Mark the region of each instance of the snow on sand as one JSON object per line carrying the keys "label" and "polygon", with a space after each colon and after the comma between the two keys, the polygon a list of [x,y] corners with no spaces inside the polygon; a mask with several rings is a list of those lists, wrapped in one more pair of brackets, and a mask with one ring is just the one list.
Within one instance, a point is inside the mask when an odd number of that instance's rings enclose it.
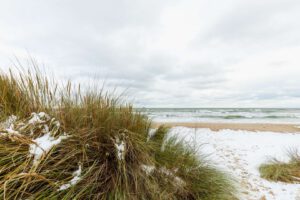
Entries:
{"label": "snow on sand", "polygon": [[220,168],[232,174],[237,182],[237,186],[240,187],[240,200],[257,200],[261,199],[274,200],[300,200],[300,184],[290,184],[270,182],[260,178],[258,169],[259,165],[267,161],[272,157],[278,158],[283,161],[288,161],[287,151],[295,148],[300,149],[300,134],[292,133],[257,132],[227,130],[213,131],[209,129],[197,129],[181,127],[176,127],[171,129],[170,135],[175,135],[179,138],[184,140],[190,145],[200,147],[200,152],[202,153],[209,154],[209,159]]}

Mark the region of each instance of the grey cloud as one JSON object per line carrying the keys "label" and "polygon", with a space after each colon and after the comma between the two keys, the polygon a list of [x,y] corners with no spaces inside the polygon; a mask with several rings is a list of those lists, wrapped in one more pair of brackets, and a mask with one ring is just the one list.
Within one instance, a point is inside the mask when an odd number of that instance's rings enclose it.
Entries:
{"label": "grey cloud", "polygon": [[293,17],[300,16],[297,11],[300,7],[299,1],[292,0],[288,1],[269,1],[258,3],[255,1],[249,1],[244,4],[241,4],[235,7],[230,14],[228,14],[215,25],[213,29],[209,31],[209,37],[218,37],[228,42],[245,40],[250,42],[253,41],[268,40],[279,35],[287,36],[283,33],[290,31],[300,31],[293,22],[299,21]]}
{"label": "grey cloud", "polygon": [[[74,81],[93,82],[107,82],[108,87],[116,87],[132,90],[135,101],[140,105],[161,106],[191,106],[221,104],[226,107],[228,102],[232,104],[247,101],[254,104],[260,100],[274,100],[274,106],[283,98],[299,98],[299,82],[296,74],[288,77],[277,77],[263,81],[251,80],[245,85],[230,85],[231,81],[239,78],[230,76],[232,71],[237,70],[235,64],[243,68],[243,61],[262,53],[275,51],[282,48],[300,47],[300,29],[298,25],[300,3],[295,0],[269,0],[265,2],[253,1],[217,1],[221,6],[230,4],[229,9],[219,14],[219,18],[211,21],[207,18],[196,20],[208,24],[205,29],[192,36],[165,30],[169,24],[164,21],[165,13],[179,5],[199,6],[199,10],[204,3],[192,0],[184,1],[148,1],[140,0],[128,1],[98,1],[94,0],[84,1],[71,0],[39,2],[31,0],[23,3],[13,0],[8,3],[0,2],[0,45],[6,47],[0,48],[0,61],[6,60],[5,56],[21,51],[28,52],[42,62],[63,79],[70,79]],[[272,62],[268,61],[266,65],[295,72],[289,58],[274,58]],[[185,37],[189,37],[186,45],[179,45],[183,49],[172,49],[172,42],[179,43]],[[166,34],[173,39],[170,43],[160,44],[160,36]],[[177,32],[187,27],[176,27],[181,24],[176,21],[170,21],[175,27]],[[214,14],[215,10],[211,9],[208,13]],[[191,22],[188,18],[183,20],[187,23]]]}

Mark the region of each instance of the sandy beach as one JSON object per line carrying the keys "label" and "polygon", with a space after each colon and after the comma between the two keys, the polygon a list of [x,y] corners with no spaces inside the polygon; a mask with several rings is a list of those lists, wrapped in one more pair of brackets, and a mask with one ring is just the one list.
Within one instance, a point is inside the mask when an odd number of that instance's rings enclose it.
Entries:
{"label": "sandy beach", "polygon": [[171,135],[183,140],[189,145],[200,148],[200,154],[204,153],[208,155],[215,165],[232,175],[238,186],[239,195],[239,199],[244,200],[277,200],[300,199],[300,184],[289,184],[281,182],[271,182],[261,178],[258,169],[261,164],[265,163],[271,158],[275,158],[286,162],[289,160],[287,153],[289,149],[299,149],[300,126],[296,124],[254,123],[206,123],[200,122],[196,123],[190,122],[154,122],[152,125],[154,129],[163,124],[171,128]]}
{"label": "sandy beach", "polygon": [[255,131],[253,132],[259,131],[279,132],[281,133],[293,133],[300,132],[300,126],[296,124],[282,124],[260,123],[206,123],[180,122],[168,122],[164,123],[160,122],[153,122],[152,127],[155,128],[163,124],[169,127],[176,127],[181,126],[191,128],[207,128],[213,131],[218,131],[226,129],[235,130]]}
{"label": "sandy beach", "polygon": [[[300,142],[300,134],[294,133],[282,133],[269,131],[257,132],[242,130],[231,130],[227,129],[217,131],[213,131],[206,128],[190,128],[177,126],[170,129],[170,136],[175,136],[181,140],[185,141],[190,146],[199,148],[199,154],[210,155],[206,158],[210,160],[221,169],[232,175],[238,188],[240,200],[300,200],[300,184],[289,184],[281,182],[272,182],[261,178],[258,169],[261,164],[265,163],[271,158],[275,158],[281,161],[289,161],[287,153],[290,148],[299,150]],[[234,127],[234,125],[229,124],[225,127],[223,127],[219,124],[213,124],[218,127],[218,128],[225,128]],[[259,128],[264,125],[258,125],[250,126],[252,130],[254,128]],[[274,126],[285,132],[286,130],[279,126]],[[241,125],[242,128],[247,128],[247,125]],[[271,124],[267,126],[274,129]],[[204,126],[203,123],[197,126]],[[211,126],[212,124],[207,124]]]}

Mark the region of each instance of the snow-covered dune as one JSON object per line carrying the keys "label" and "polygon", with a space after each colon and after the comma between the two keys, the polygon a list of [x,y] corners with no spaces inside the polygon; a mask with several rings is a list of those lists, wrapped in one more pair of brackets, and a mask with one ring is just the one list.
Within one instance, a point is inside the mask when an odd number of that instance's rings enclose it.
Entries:
{"label": "snow-covered dune", "polygon": [[182,139],[194,147],[199,147],[199,152],[209,155],[208,159],[221,168],[233,175],[237,182],[237,185],[240,189],[240,199],[245,200],[257,200],[261,199],[274,200],[300,200],[300,184],[291,184],[270,182],[260,178],[258,170],[259,165],[267,161],[272,157],[274,157],[284,161],[288,161],[287,152],[292,149],[300,149],[300,134],[294,133],[255,132],[243,131],[223,130],[215,132],[208,129],[197,129],[181,127],[175,127],[171,129],[170,135],[172,136],[176,135],[180,139]]}

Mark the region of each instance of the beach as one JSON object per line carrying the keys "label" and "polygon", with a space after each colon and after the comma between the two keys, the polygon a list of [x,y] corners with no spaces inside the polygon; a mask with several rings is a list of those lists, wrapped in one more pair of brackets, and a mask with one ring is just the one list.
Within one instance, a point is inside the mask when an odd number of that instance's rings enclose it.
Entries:
{"label": "beach", "polygon": [[262,131],[276,132],[283,133],[295,133],[300,132],[300,126],[296,124],[291,124],[259,123],[223,123],[203,122],[153,122],[152,125],[153,128],[156,128],[162,125],[164,125],[168,127],[176,127],[181,126],[191,128],[205,128],[209,129],[213,131],[218,131],[226,129],[235,130],[241,130],[257,132]]}
{"label": "beach", "polygon": [[260,177],[259,166],[269,161],[274,158],[287,163],[289,160],[288,152],[292,150],[296,150],[300,151],[300,109],[258,108],[157,108],[144,111],[152,119],[152,128],[155,129],[163,125],[170,128],[170,132],[169,137],[174,136],[180,140],[186,142],[187,146],[198,149],[200,156],[204,154],[215,165],[232,176],[239,190],[239,199],[244,200],[279,200],[300,199],[300,184],[289,184],[281,182],[274,182],[268,181]]}
{"label": "beach", "polygon": [[30,200],[34,199],[95,200],[101,199],[132,200],[300,200],[300,0],[282,0],[252,1],[226,0],[204,1],[193,0],[177,1],[94,1],[13,1],[0,1],[0,200]]}
{"label": "beach", "polygon": [[291,184],[280,182],[272,182],[261,178],[258,169],[261,164],[266,162],[273,158],[275,158],[281,161],[288,161],[288,157],[287,155],[290,150],[299,150],[300,144],[300,134],[294,133],[284,133],[265,131],[267,132],[257,132],[241,130],[231,130],[227,129],[217,131],[213,131],[209,129],[201,128],[188,128],[186,127],[178,126],[170,129],[170,133],[169,137],[174,136],[181,140],[185,141],[187,145],[198,150],[199,155],[207,155],[207,159],[224,171],[232,175],[239,192],[239,199],[244,200],[296,200],[300,199],[300,184]]}

